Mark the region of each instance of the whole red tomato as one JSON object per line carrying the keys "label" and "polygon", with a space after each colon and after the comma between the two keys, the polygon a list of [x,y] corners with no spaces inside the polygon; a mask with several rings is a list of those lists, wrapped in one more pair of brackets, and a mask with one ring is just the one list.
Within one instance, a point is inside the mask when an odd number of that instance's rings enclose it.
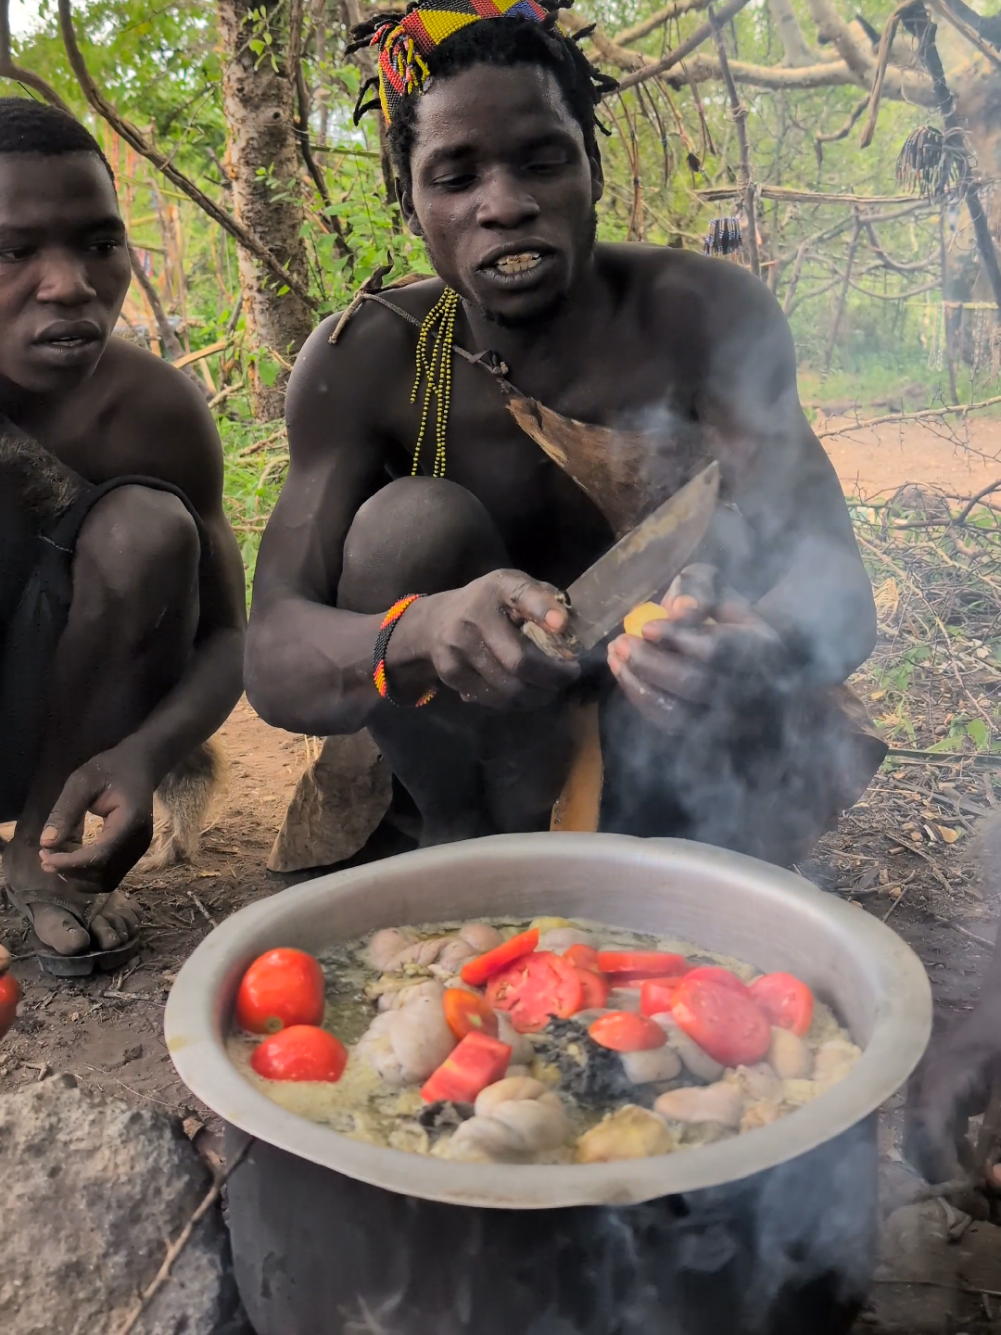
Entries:
{"label": "whole red tomato", "polygon": [[252,1068],[259,1075],[268,1079],[284,1081],[335,1082],[339,1080],[347,1062],[347,1050],[334,1035],[323,1029],[309,1025],[293,1025],[269,1036],[255,1049],[251,1059]]}
{"label": "whole red tomato", "polygon": [[324,1015],[324,978],[320,966],[314,957],[305,952],[289,948],[277,948],[262,955],[251,964],[241,981],[236,1004],[237,1023],[248,1032],[271,1035],[291,1025],[319,1025]]}
{"label": "whole red tomato", "polygon": [[13,1024],[17,1013],[17,1007],[23,995],[21,985],[10,971],[11,956],[5,948],[0,945],[0,1039],[6,1034]]}

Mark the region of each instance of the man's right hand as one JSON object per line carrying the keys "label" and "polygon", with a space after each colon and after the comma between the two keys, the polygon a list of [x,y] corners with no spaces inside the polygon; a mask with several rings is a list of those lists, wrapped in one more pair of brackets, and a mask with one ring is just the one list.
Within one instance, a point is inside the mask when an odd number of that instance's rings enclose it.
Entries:
{"label": "man's right hand", "polygon": [[531,709],[540,707],[577,678],[580,670],[576,662],[549,658],[519,630],[526,621],[558,635],[567,625],[568,614],[553,588],[515,570],[496,570],[458,589],[424,597],[409,610],[390,642],[386,669],[392,679],[394,659],[401,664],[416,658],[432,665],[438,679],[467,702],[498,709]]}

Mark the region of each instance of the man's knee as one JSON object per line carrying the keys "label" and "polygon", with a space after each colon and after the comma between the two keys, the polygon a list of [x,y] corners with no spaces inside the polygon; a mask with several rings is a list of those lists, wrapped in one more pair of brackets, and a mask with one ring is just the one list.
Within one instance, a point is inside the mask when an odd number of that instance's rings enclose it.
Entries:
{"label": "man's knee", "polygon": [[342,573],[338,588],[338,607],[361,612],[379,612],[407,593],[433,593],[458,586],[509,563],[504,543],[487,509],[472,493],[450,480],[415,477],[398,479],[385,486],[359,508],[345,541]]}
{"label": "man's knee", "polygon": [[150,609],[196,593],[201,544],[197,525],[182,501],[171,493],[136,485],[117,487],[95,505],[81,528],[74,557],[74,598],[135,602],[137,598]]}

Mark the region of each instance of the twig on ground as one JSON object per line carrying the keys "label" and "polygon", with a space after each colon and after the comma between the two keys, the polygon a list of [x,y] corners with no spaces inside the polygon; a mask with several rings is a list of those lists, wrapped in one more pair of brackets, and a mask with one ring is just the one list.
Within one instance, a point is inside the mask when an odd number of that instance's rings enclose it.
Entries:
{"label": "twig on ground", "polygon": [[985,400],[968,404],[948,405],[938,408],[930,408],[907,413],[895,413],[868,419],[859,419],[851,425],[846,427],[820,431],[815,433],[819,439],[847,434],[861,429],[878,427],[887,423],[898,423],[904,421],[923,420],[954,415],[965,417],[971,412],[988,408],[1001,403],[1001,396],[996,396]]}
{"label": "twig on ground", "polygon": [[216,927],[218,923],[208,911],[199,897],[192,889],[188,888],[187,893],[192,900],[199,911],[212,927]]}
{"label": "twig on ground", "polygon": [[240,1165],[255,1142],[255,1138],[249,1138],[223,1173],[217,1175],[209,1191],[195,1210],[175,1241],[168,1246],[164,1259],[156,1276],[143,1292],[137,1305],[118,1329],[115,1335],[128,1335],[133,1330],[152,1299],[169,1278],[173,1265],[189,1241],[198,1224],[220,1197],[223,1188],[230,1177]]}

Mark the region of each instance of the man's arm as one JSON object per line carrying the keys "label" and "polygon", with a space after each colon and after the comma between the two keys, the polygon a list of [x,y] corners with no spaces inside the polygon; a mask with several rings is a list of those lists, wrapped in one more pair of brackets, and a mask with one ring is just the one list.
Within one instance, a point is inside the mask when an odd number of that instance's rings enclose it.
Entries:
{"label": "man's arm", "polygon": [[[285,399],[291,464],[282,494],[265,532],[257,565],[246,665],[247,693],[257,712],[273,725],[318,736],[357,731],[381,701],[372,679],[372,654],[384,611],[368,615],[335,607],[345,540],[359,506],[389,480],[384,466],[390,444],[383,416],[388,384],[411,377],[413,350],[401,321],[378,310],[362,308],[336,346],[328,344],[334,316],[313,332],[297,359]],[[396,695],[413,700],[439,681],[483,705],[498,707],[557,689],[577,674],[575,668],[547,658],[518,631],[516,623],[528,619],[559,632],[568,616],[552,590],[514,571],[496,571],[460,589],[432,593],[409,608],[393,635],[386,666]]]}
{"label": "man's arm", "polygon": [[[179,373],[157,365],[141,388],[141,418],[133,424],[138,449],[133,471],[162,478],[182,489],[202,521],[207,541],[200,564],[199,617],[192,652],[184,674],[135,731],[110,750],[92,758],[69,776],[41,834],[42,869],[96,882],[104,888],[116,883],[148,846],[154,790],[172,768],[225,721],[241,693],[245,610],[245,588],[242,558],[222,507],[223,467],[221,446],[213,418],[200,396]],[[88,808],[103,817],[104,827],[98,839],[77,849],[59,850]]]}
{"label": "man's arm", "polygon": [[[713,263],[707,320],[715,335],[706,341],[706,373],[695,406],[711,452],[720,462],[724,488],[753,534],[760,564],[751,573],[758,591],[750,603],[728,597],[718,609],[702,597],[671,620],[653,622],[644,629],[642,641],[622,635],[610,645],[609,664],[626,694],[652,717],[668,719],[675,698],[703,704],[714,697],[728,668],[749,683],[757,665],[766,676],[792,671],[805,685],[839,684],[868,657],[875,643],[876,619],[871,587],[856,544],[849,515],[835,471],[806,420],[798,399],[794,348],[787,323],[765,286],[743,271]],[[702,624],[707,616],[715,616],[714,625]]]}

